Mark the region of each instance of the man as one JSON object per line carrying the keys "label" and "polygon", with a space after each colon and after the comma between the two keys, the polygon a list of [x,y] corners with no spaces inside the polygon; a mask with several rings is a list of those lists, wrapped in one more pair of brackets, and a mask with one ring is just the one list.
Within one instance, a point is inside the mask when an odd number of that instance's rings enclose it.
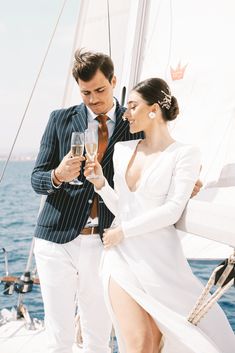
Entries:
{"label": "man", "polygon": [[[92,184],[86,180],[82,172],[82,165],[84,157],[71,157],[70,146],[72,131],[85,131],[90,123],[95,124],[104,130],[103,135],[99,135],[99,145],[104,145],[105,136],[109,138],[102,152],[103,153],[101,163],[105,177],[113,186],[113,169],[112,158],[114,144],[118,141],[140,138],[139,134],[130,135],[128,123],[121,118],[125,109],[113,97],[113,92],[116,82],[112,60],[109,56],[99,53],[76,51],[73,69],[73,75],[79,86],[83,103],[66,109],[62,109],[52,112],[49,121],[42,138],[40,150],[32,175],[32,186],[37,193],[47,195],[45,203],[39,215],[35,232],[35,255],[40,281],[45,313],[45,321],[49,339],[48,349],[50,353],[71,353],[74,340],[75,295],[77,294],[83,340],[83,353],[108,353],[111,328],[111,322],[104,303],[101,282],[99,276],[99,262],[103,247],[101,240],[104,228],[110,227],[113,219],[112,213],[108,210],[99,196],[95,196]],[[74,186],[68,183],[78,176],[83,183],[82,187]]]}
{"label": "man", "polygon": [[[105,206],[99,196],[95,218],[91,216],[95,194],[92,184],[84,178],[81,167],[84,157],[71,157],[70,146],[72,131],[85,131],[90,121],[98,125],[96,117],[102,114],[107,114],[108,145],[101,162],[105,175],[112,185],[113,171],[112,158],[114,144],[118,141],[136,138],[140,136],[130,134],[128,124],[122,118],[124,110],[113,96],[113,92],[116,82],[112,60],[109,56],[99,53],[84,52],[76,51],[74,60],[73,75],[79,86],[83,101],[80,105],[52,112],[49,121],[42,138],[40,149],[32,175],[32,186],[37,193],[47,195],[44,206],[38,218],[35,234],[35,256],[40,280],[45,312],[45,321],[49,339],[49,353],[71,353],[74,337],[75,295],[77,291],[83,339],[83,347],[84,353],[106,353],[110,351],[108,347],[111,329],[111,323],[103,300],[102,287],[99,277],[99,262],[103,246],[100,239],[104,228],[108,228],[112,223],[113,215]],[[83,183],[80,187],[70,185],[69,181],[78,176]]]}

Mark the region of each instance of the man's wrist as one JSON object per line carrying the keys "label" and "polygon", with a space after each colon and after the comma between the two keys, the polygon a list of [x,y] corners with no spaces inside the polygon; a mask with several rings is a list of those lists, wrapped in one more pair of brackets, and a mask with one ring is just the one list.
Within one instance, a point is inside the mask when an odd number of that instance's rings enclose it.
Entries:
{"label": "man's wrist", "polygon": [[57,184],[61,185],[64,181],[59,178],[56,172],[56,169],[54,169],[52,173],[53,177],[53,182],[54,180],[55,184]]}

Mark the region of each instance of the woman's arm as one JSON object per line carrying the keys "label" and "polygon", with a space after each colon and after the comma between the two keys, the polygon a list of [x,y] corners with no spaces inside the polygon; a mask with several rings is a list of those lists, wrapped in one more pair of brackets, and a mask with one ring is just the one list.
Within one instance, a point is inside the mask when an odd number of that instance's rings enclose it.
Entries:
{"label": "woman's arm", "polygon": [[104,177],[104,186],[100,189],[96,189],[95,187],[95,190],[102,198],[108,209],[112,212],[114,216],[117,216],[118,214],[118,199],[119,199],[117,194],[111,186],[110,186],[108,182]]}
{"label": "woman's arm", "polygon": [[121,222],[121,226],[125,237],[137,236],[163,228],[175,224],[179,219],[189,199],[198,176],[200,168],[200,155],[199,150],[191,146],[185,146],[180,152],[173,172],[172,179],[167,197],[165,203],[161,206],[147,210],[140,216],[133,218],[130,220]]}
{"label": "woman's arm", "polygon": [[[91,171],[94,170],[95,174],[99,177],[94,179],[90,178],[88,179],[92,184],[93,182],[95,192],[99,194],[102,198],[108,209],[112,212],[114,216],[118,216],[118,202],[119,198],[117,194],[114,189],[110,186],[106,178],[104,177],[102,168],[96,157],[95,162],[91,162],[88,157],[86,163],[84,173],[84,174],[87,178],[89,176]],[[116,146],[115,144],[113,158],[114,170],[114,174],[117,167],[116,152]]]}

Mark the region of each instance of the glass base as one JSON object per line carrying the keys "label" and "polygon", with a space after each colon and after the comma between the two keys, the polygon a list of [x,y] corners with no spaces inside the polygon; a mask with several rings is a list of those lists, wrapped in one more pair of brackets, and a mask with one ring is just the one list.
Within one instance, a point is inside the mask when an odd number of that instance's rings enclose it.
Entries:
{"label": "glass base", "polygon": [[76,185],[79,186],[84,184],[80,181],[80,180],[76,179],[73,180],[68,183],[71,185]]}

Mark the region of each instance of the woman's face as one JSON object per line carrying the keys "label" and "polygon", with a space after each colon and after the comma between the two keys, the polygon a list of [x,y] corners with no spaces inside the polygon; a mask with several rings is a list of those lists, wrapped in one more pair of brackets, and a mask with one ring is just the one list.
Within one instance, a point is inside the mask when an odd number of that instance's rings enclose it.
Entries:
{"label": "woman's face", "polygon": [[146,103],[141,96],[141,95],[134,91],[132,91],[129,96],[128,102],[127,105],[127,109],[124,114],[124,117],[128,120],[130,128],[130,132],[132,133],[136,133],[141,131],[145,131],[150,123],[151,119],[149,119],[148,115],[151,110],[152,112],[152,106],[147,105]]}

